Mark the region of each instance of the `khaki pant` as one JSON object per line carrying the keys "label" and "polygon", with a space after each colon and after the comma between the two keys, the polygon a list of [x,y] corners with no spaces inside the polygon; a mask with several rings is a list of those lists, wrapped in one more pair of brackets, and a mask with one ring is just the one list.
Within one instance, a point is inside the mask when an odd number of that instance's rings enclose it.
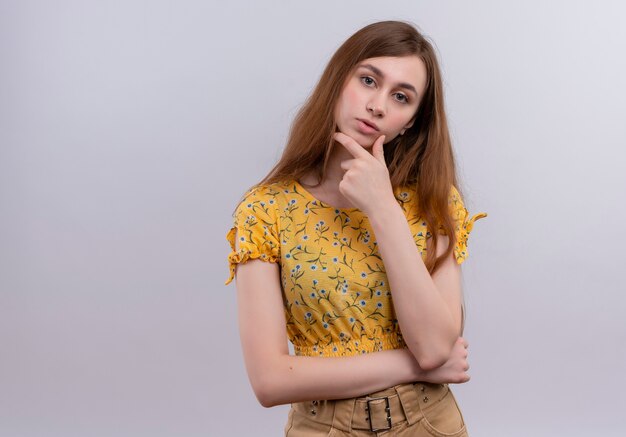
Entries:
{"label": "khaki pant", "polygon": [[286,437],[372,436],[427,437],[468,437],[464,419],[452,392],[447,384],[438,384],[418,382],[398,385],[362,397],[345,399],[313,401],[292,403],[284,430]]}

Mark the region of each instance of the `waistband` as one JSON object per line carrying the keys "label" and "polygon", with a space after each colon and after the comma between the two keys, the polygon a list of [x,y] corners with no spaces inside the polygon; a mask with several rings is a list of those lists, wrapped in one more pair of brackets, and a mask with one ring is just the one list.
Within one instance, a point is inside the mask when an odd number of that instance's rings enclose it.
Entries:
{"label": "waistband", "polygon": [[293,409],[313,421],[334,427],[348,433],[353,429],[361,430],[378,431],[389,429],[396,424],[405,420],[411,425],[421,420],[424,416],[423,410],[427,410],[433,406],[447,394],[449,390],[448,384],[438,384],[423,382],[416,382],[396,385],[392,387],[363,396],[354,398],[330,400],[317,400],[294,403],[290,404]]}

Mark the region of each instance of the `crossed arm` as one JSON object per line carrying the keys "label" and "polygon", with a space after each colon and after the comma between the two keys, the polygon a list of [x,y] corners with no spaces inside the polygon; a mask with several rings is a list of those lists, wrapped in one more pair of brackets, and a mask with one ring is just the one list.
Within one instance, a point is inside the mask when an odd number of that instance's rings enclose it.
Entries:
{"label": "crossed arm", "polygon": [[442,383],[461,383],[469,380],[467,360],[467,342],[460,336],[456,341],[447,361],[438,367],[427,370],[420,367],[412,352],[408,349],[389,350],[349,357],[315,357],[293,356],[289,354],[278,264],[252,259],[237,266],[236,283],[240,337],[248,376],[257,399],[265,407],[309,400],[346,398],[360,396],[398,384],[419,381]]}

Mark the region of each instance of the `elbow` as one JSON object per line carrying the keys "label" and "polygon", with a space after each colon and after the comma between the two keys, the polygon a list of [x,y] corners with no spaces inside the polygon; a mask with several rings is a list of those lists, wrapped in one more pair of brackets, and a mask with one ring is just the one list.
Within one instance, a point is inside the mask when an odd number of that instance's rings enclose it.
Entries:
{"label": "elbow", "polygon": [[270,377],[271,376],[267,375],[263,377],[259,377],[251,381],[252,386],[255,396],[258,401],[263,407],[268,408],[273,407],[279,404],[276,398],[276,394]]}
{"label": "elbow", "polygon": [[438,355],[434,355],[426,355],[416,359],[419,365],[423,370],[428,371],[433,370],[445,364],[448,359],[448,356]]}
{"label": "elbow", "polygon": [[417,348],[413,350],[413,354],[418,363],[420,368],[426,371],[430,371],[442,366],[447,362],[450,357],[451,352],[451,348],[438,348],[430,350],[423,350],[423,348]]}
{"label": "elbow", "polygon": [[282,370],[284,367],[281,356],[267,358],[261,357],[253,361],[247,366],[247,370],[250,382],[256,398],[262,407],[268,408],[288,403],[288,391],[285,386],[285,375]]}
{"label": "elbow", "polygon": [[262,395],[255,393],[258,401],[259,401],[260,405],[264,407],[265,408],[270,408],[275,406],[279,404],[275,402],[271,399],[271,397],[264,395]]}

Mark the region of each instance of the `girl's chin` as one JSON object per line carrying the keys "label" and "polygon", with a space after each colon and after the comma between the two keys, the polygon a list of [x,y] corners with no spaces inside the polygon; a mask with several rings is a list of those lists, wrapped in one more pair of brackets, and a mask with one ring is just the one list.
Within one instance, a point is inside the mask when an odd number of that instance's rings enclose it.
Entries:
{"label": "girl's chin", "polygon": [[377,138],[371,135],[367,135],[362,133],[358,131],[356,131],[352,137],[360,144],[364,147],[368,148],[372,147],[375,142]]}
{"label": "girl's chin", "polygon": [[364,134],[357,130],[353,132],[351,131],[345,132],[337,126],[336,132],[340,132],[352,138],[363,147],[368,149],[372,148],[373,145],[380,135],[375,136]]}

